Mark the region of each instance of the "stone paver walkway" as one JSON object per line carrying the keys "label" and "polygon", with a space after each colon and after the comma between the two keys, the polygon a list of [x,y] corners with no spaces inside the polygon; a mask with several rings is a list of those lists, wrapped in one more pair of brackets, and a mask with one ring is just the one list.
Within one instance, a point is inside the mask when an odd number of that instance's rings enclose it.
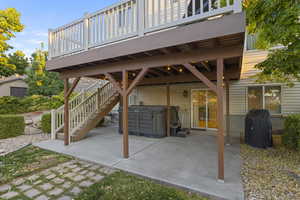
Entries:
{"label": "stone paver walkway", "polygon": [[106,176],[116,171],[113,169],[84,161],[78,160],[73,160],[45,170],[44,170],[32,175],[13,180],[12,182],[2,185],[0,185],[0,199],[22,199],[51,200],[71,200],[77,195],[85,188],[90,186],[95,183],[100,181]]}

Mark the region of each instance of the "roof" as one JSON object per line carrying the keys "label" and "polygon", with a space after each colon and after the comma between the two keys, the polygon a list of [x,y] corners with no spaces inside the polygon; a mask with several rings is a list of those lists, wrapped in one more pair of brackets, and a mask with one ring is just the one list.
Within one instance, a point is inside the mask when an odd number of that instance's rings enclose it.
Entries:
{"label": "roof", "polygon": [[13,76],[2,78],[0,78],[0,85],[3,84],[10,82],[21,80],[24,80],[27,76],[24,75],[22,76],[13,75]]}

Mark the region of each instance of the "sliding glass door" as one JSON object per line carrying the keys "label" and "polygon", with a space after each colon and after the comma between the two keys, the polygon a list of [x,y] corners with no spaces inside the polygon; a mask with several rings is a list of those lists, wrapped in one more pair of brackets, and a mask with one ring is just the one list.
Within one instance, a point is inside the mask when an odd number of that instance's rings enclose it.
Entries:
{"label": "sliding glass door", "polygon": [[191,92],[192,98],[192,103],[191,107],[192,106],[191,110],[192,110],[191,114],[192,122],[192,128],[205,129],[216,129],[217,127],[217,98],[215,93],[211,91],[207,90],[192,90],[192,94]]}

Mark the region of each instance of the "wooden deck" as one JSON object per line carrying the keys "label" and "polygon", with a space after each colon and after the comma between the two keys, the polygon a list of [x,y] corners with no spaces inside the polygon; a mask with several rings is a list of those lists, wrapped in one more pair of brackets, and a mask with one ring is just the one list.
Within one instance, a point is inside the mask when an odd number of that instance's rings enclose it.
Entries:
{"label": "wooden deck", "polygon": [[[79,82],[74,81],[70,89],[68,83],[70,78],[90,77],[108,80],[120,95],[123,112],[122,118],[123,130],[123,157],[128,158],[130,154],[129,149],[128,124],[128,98],[134,87],[138,85],[168,84],[180,82],[190,82],[201,81],[211,90],[216,93],[218,105],[218,135],[217,139],[218,147],[218,180],[224,180],[224,114],[223,108],[224,92],[224,82],[234,79],[239,79],[240,75],[243,51],[245,30],[245,17],[241,9],[241,0],[178,0],[174,1],[164,0],[127,0],[92,14],[87,14],[84,18],[55,30],[51,30],[49,34],[49,47],[50,59],[47,63],[47,70],[59,72],[61,76],[65,81],[65,105],[69,105],[69,95]],[[64,126],[65,144],[69,145],[69,127],[70,119],[68,106],[64,106]],[[226,115],[230,114],[227,109]],[[167,128],[171,128],[169,123]]]}

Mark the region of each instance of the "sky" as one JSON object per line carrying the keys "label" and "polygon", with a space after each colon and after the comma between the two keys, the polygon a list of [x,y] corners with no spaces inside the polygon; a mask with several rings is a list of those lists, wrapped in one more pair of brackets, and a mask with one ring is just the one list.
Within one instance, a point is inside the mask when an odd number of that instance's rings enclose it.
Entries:
{"label": "sky", "polygon": [[18,50],[22,50],[29,57],[36,49],[40,47],[41,42],[44,42],[46,48],[47,48],[48,36],[48,29],[55,28],[71,22],[82,17],[86,11],[90,13],[101,9],[114,3],[120,0],[0,0],[0,9],[11,8],[16,8],[21,14],[21,23],[25,25],[25,29],[21,33],[17,33],[15,38],[9,41],[9,44],[15,48],[11,52]]}

